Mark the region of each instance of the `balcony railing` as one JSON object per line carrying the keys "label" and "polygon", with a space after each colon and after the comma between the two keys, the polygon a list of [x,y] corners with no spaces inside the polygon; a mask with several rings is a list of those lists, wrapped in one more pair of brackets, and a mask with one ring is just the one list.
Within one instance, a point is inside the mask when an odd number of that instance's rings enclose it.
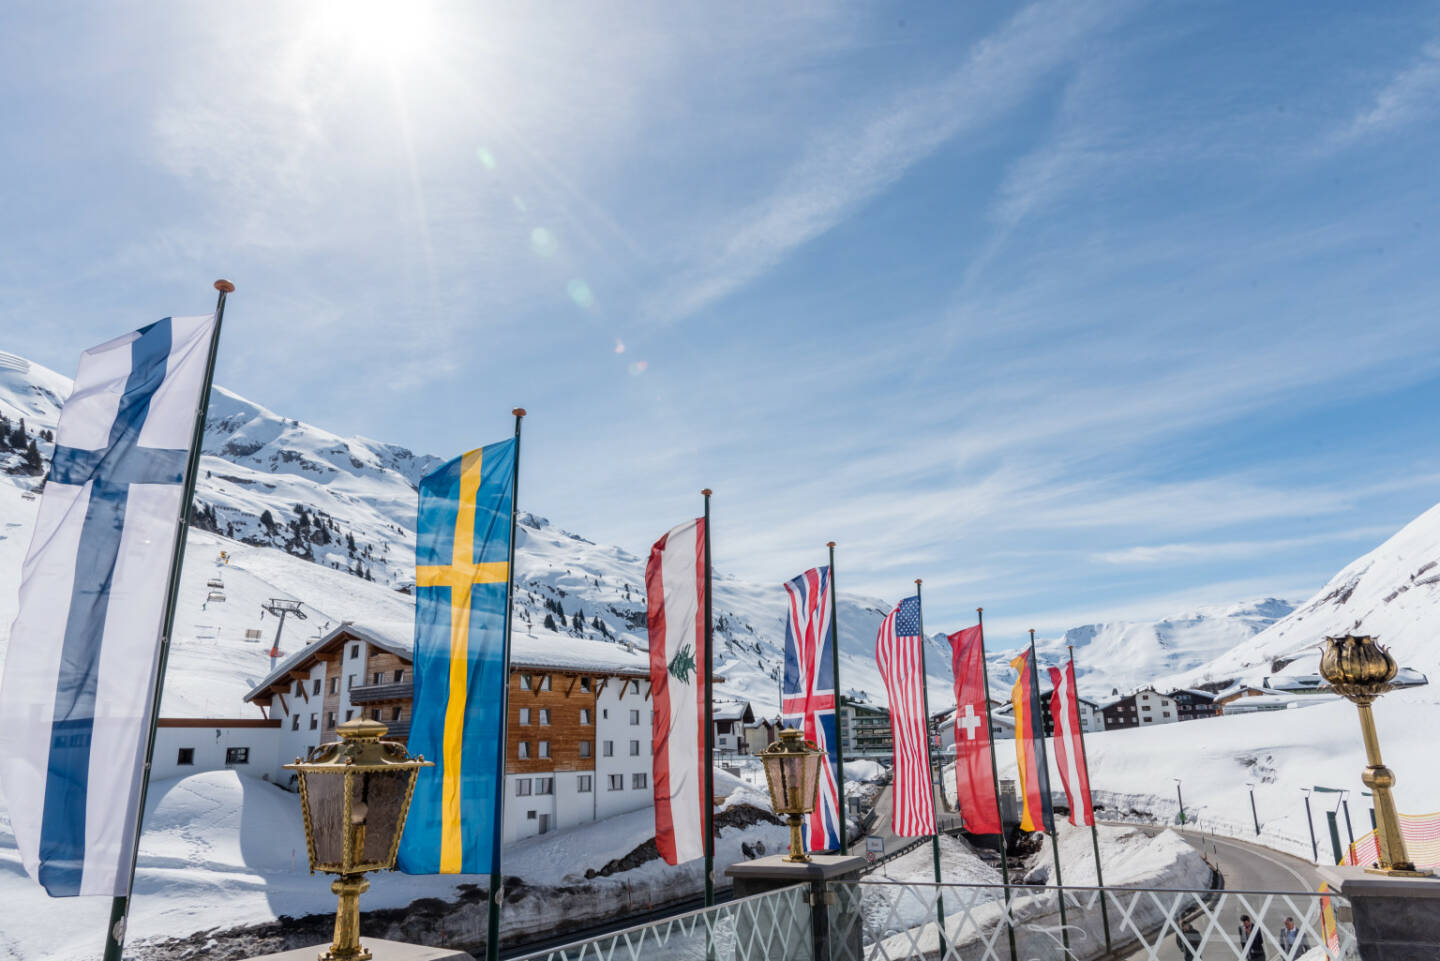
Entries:
{"label": "balcony railing", "polygon": [[814,958],[808,885],[796,885],[690,912],[515,959],[510,961],[708,961],[828,961]]}
{"label": "balcony railing", "polygon": [[357,686],[348,691],[351,703],[358,704],[390,700],[408,700],[413,698],[413,680]]}
{"label": "balcony railing", "polygon": [[[905,958],[932,961],[1027,961],[1033,959],[1160,961],[1240,961],[1263,957],[1272,961],[1350,961],[1359,957],[1347,903],[1339,896],[1308,892],[1261,892],[1226,890],[1177,890],[1035,886],[944,885],[863,880],[830,885],[835,900],[830,909],[832,961],[898,961]],[[1251,918],[1250,928],[1241,927],[1241,915]],[[1293,919],[1293,936],[1285,926],[1286,918]],[[1062,897],[1066,908],[1063,924],[1059,907]]]}

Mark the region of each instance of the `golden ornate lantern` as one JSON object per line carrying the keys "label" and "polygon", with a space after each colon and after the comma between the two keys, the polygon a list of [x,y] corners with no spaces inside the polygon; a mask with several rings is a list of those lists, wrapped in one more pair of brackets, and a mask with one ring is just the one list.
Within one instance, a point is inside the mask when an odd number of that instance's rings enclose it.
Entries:
{"label": "golden ornate lantern", "polygon": [[1369,636],[1326,637],[1320,665],[1321,674],[1334,690],[1354,703],[1360,715],[1362,732],[1369,764],[1361,779],[1373,791],[1379,858],[1378,865],[1366,869],[1373,873],[1404,876],[1428,876],[1429,872],[1417,870],[1407,854],[1391,791],[1395,781],[1394,773],[1383,764],[1371,706],[1377,697],[1389,690],[1399,668],[1393,656]]}
{"label": "golden ornate lantern", "polygon": [[790,831],[790,853],[783,859],[792,862],[808,862],[810,858],[804,847],[801,830],[804,815],[813,810],[817,795],[819,772],[822,753],[813,743],[802,739],[802,734],[798,729],[788,728],[779,732],[779,740],[766,747],[760,754],[767,778],[773,808],[776,813],[788,816]]}
{"label": "golden ornate lantern", "polygon": [[330,886],[339,899],[332,945],[319,961],[365,961],[372,956],[359,942],[358,897],[369,888],[364,872],[393,869],[419,768],[432,765],[421,757],[411,758],[401,743],[381,739],[388,729],[378,722],[363,719],[346,722],[338,727],[339,741],[318,745],[305,760],[283,766],[297,772],[310,870],[340,875]]}

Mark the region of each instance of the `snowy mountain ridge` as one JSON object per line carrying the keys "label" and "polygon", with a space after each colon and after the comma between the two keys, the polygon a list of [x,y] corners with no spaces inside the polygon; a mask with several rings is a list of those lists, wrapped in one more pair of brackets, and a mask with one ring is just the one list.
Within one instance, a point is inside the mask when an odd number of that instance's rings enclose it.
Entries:
{"label": "snowy mountain ridge", "polygon": [[1428,674],[1433,680],[1440,671],[1440,646],[1435,641],[1440,621],[1440,504],[1414,519],[1378,547],[1347,565],[1311,598],[1254,637],[1219,654],[1207,662],[1176,677],[1179,682],[1192,683],[1238,678],[1256,684],[1276,663],[1287,662],[1289,670],[1317,670],[1317,649],[1327,635],[1369,634],[1388,647],[1400,664]]}

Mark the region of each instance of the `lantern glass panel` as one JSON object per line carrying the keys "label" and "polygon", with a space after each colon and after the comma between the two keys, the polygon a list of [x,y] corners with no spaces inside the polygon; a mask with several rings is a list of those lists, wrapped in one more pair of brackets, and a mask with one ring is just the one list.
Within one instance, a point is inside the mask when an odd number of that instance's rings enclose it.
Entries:
{"label": "lantern glass panel", "polygon": [[805,755],[788,755],[782,759],[782,768],[784,775],[785,806],[788,810],[800,812],[811,798],[805,794],[805,778],[804,773]]}
{"label": "lantern glass panel", "polygon": [[803,787],[801,793],[802,801],[807,810],[813,810],[818,797],[818,777],[820,765],[820,756],[812,752],[802,759],[801,764],[803,771]]}
{"label": "lantern glass panel", "polygon": [[306,791],[314,848],[314,858],[317,865],[339,865],[343,855],[344,833],[342,806],[345,777],[343,771],[332,773],[308,772],[304,775],[306,779]]}
{"label": "lantern glass panel", "polygon": [[778,757],[769,756],[762,759],[767,771],[767,784],[770,791],[772,808],[778,812],[784,809],[787,804],[785,796],[782,771],[783,759]]}
{"label": "lantern glass panel", "polygon": [[352,811],[364,810],[366,828],[363,852],[357,852],[359,861],[366,863],[382,862],[389,863],[411,773],[409,769],[392,771],[367,772],[353,779],[352,796]]}

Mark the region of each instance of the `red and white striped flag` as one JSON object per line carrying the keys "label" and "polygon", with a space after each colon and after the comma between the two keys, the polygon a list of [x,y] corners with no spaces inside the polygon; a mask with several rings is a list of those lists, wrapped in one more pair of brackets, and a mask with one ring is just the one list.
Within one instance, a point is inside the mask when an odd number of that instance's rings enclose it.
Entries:
{"label": "red and white striped flag", "polygon": [[936,827],[930,757],[926,734],[924,676],[919,597],[904,598],[883,621],[877,639],[876,655],[880,673],[885,684],[890,710],[890,720],[894,745],[894,769],[892,830],[899,837],[929,836],[936,833]]}
{"label": "red and white striped flag", "polygon": [[705,753],[704,697],[707,663],[704,592],[705,588],[705,522],[702,517],[674,528],[653,545],[646,569],[647,613],[653,705],[653,787],[657,849],[667,863],[673,865],[705,855],[704,833],[705,793],[704,763]]}
{"label": "red and white striped flag", "polygon": [[1095,823],[1086,760],[1081,740],[1082,734],[1075,683],[1073,658],[1063,670],[1055,667],[1048,668],[1053,688],[1050,707],[1053,722],[1056,759],[1070,808],[1069,820],[1075,826],[1089,826]]}

